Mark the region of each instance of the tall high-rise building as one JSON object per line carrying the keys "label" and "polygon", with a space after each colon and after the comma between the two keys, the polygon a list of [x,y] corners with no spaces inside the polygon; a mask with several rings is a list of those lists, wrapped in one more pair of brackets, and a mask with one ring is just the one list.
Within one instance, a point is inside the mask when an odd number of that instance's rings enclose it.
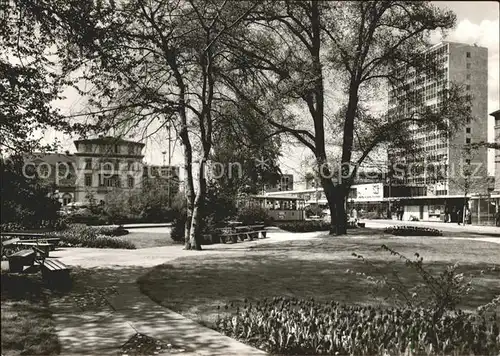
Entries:
{"label": "tall high-rise building", "polygon": [[[428,49],[424,55],[439,65],[438,71],[417,73],[409,69],[404,75],[405,83],[389,92],[389,117],[396,117],[417,112],[422,105],[435,109],[441,107],[444,99],[442,90],[450,88],[452,83],[462,85],[471,100],[470,114],[476,119],[469,121],[451,138],[436,129],[430,130],[420,128],[416,125],[409,125],[416,153],[412,155],[405,154],[404,150],[390,149],[389,161],[393,164],[399,162],[416,166],[406,178],[406,184],[427,186],[427,195],[436,196],[465,195],[464,189],[471,193],[482,188],[477,184],[466,184],[467,174],[462,173],[466,164],[468,173],[473,170],[478,174],[484,174],[485,188],[487,177],[487,149],[482,147],[468,152],[464,148],[469,144],[487,140],[487,123],[488,75],[487,64],[488,52],[487,48],[452,42],[441,42]],[[408,99],[408,93],[412,94],[417,100]]]}
{"label": "tall high-rise building", "polygon": [[[500,149],[495,149],[495,176],[494,191],[498,194],[500,194]],[[490,115],[494,117],[495,123],[495,139],[494,143],[499,144],[500,146],[500,110],[496,110],[495,112],[490,113]]]}

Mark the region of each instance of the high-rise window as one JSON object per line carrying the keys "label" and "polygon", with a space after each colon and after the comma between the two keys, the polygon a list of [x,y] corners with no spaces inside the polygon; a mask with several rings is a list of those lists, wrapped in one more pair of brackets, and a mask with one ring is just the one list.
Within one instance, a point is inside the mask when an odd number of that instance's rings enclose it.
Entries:
{"label": "high-rise window", "polygon": [[129,188],[133,188],[135,184],[134,185],[135,181],[134,183],[134,177],[129,176],[128,179],[128,186]]}
{"label": "high-rise window", "polygon": [[471,74],[467,74],[466,77],[466,79],[469,79],[467,80],[471,79]]}
{"label": "high-rise window", "polygon": [[85,159],[85,169],[88,170],[92,169],[92,159]]}
{"label": "high-rise window", "polygon": [[471,57],[471,53],[469,52],[467,52],[466,55],[467,58],[470,58]]}
{"label": "high-rise window", "polygon": [[470,69],[471,68],[471,64],[469,63],[467,63],[466,66],[467,69]]}
{"label": "high-rise window", "polygon": [[466,138],[465,142],[467,143],[465,144],[470,144],[471,142],[471,138]]}
{"label": "high-rise window", "polygon": [[466,133],[471,133],[471,128],[469,127],[466,128]]}
{"label": "high-rise window", "polygon": [[84,148],[85,152],[92,152],[92,145],[90,144],[85,144]]}
{"label": "high-rise window", "polygon": [[471,85],[466,85],[466,89],[468,92],[471,88]]}

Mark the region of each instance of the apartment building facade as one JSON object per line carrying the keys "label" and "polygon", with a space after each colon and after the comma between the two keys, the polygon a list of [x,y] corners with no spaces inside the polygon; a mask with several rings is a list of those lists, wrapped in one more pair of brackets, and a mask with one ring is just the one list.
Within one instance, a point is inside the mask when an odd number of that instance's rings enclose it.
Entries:
{"label": "apartment building facade", "polygon": [[[486,189],[487,171],[487,149],[482,147],[468,152],[465,148],[470,144],[487,140],[487,105],[488,93],[487,48],[452,42],[443,42],[431,47],[424,55],[439,65],[439,70],[431,73],[418,73],[409,69],[404,85],[389,92],[389,117],[411,114],[419,110],[421,105],[437,110],[443,105],[444,97],[442,90],[449,89],[453,83],[462,86],[471,100],[470,114],[476,119],[467,122],[463,128],[450,138],[436,129],[428,130],[412,125],[410,128],[416,154],[406,155],[404,150],[398,149],[391,150],[389,161],[411,164],[417,167],[432,167],[425,169],[421,168],[414,171],[406,178],[408,184],[426,186],[428,196],[454,196]],[[473,184],[468,187],[465,181],[467,175],[460,172],[475,169],[484,175],[484,185]],[[409,92],[421,100],[405,100]]]}
{"label": "apartment building facade", "polygon": [[75,184],[75,201],[84,202],[93,199],[99,203],[105,203],[107,194],[113,191],[119,191],[124,192],[138,190],[142,187],[143,167],[143,156],[142,151],[144,147],[143,143],[131,141],[113,137],[98,137],[98,138],[78,140],[74,141],[77,151],[74,155],[76,158],[78,175]]}

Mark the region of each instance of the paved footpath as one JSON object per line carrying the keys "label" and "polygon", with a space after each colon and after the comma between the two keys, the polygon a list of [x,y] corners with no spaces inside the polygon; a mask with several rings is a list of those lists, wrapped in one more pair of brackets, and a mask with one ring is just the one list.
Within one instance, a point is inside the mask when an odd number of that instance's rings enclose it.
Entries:
{"label": "paved footpath", "polygon": [[[57,333],[62,346],[61,355],[124,355],[118,351],[130,338],[139,333],[158,339],[165,345],[170,344],[179,349],[157,354],[202,355],[265,355],[265,353],[218,333],[157,304],[141,293],[136,280],[154,267],[177,258],[195,255],[199,256],[200,252],[182,250],[182,246],[169,246],[129,250],[82,248],[61,248],[50,255],[75,268],[72,272],[75,278],[73,294],[78,296],[55,299],[51,305],[55,319]],[[276,243],[281,241],[302,239],[309,240],[325,234],[325,232],[317,232],[296,234],[286,233],[279,230],[272,230],[267,234],[270,238],[237,244],[204,246],[203,254],[219,253],[227,253],[229,258],[233,252],[263,243]],[[99,303],[99,298],[86,296],[86,292],[101,291],[113,286],[113,293],[100,293],[103,303]],[[373,221],[367,221],[367,227],[379,227],[394,225],[391,221]],[[500,242],[500,238],[491,238],[496,242]],[[345,238],[357,238],[351,235]],[[371,238],[365,235],[360,238]]]}
{"label": "paved footpath", "polygon": [[[265,355],[265,353],[212,330],[157,304],[141,293],[136,282],[138,278],[148,272],[150,268],[180,257],[199,255],[200,252],[183,250],[180,245],[130,250],[82,248],[62,248],[50,254],[68,265],[75,267],[72,273],[74,277],[74,290],[70,296],[53,300],[51,304],[57,332],[62,347],[61,355],[125,355],[119,352],[124,344],[138,332],[161,341],[164,345],[173,344],[178,349],[157,354],[162,355],[176,354],[183,355],[223,356],[238,355],[246,356]],[[292,239],[312,239],[324,233],[319,232],[300,234],[300,237],[277,231],[269,233],[272,238],[255,240],[244,244],[245,248],[261,243],[277,242]],[[231,255],[232,250],[241,250],[243,244],[225,245],[222,251],[220,245],[204,246],[203,254],[226,252]],[[111,286],[114,292],[109,294],[100,293]]]}
{"label": "paved footpath", "polygon": [[[110,287],[114,287],[114,293],[103,296],[104,302],[92,304],[92,300],[100,298],[86,296],[81,294],[83,302],[73,296],[57,299],[50,304],[55,320],[57,334],[62,346],[61,355],[126,355],[120,352],[121,347],[138,332],[161,341],[165,345],[172,344],[178,349],[159,351],[159,355],[177,354],[182,355],[265,355],[265,353],[216,332],[157,304],[141,293],[136,280],[152,267],[182,256],[199,255],[200,252],[182,250],[182,246],[166,246],[136,250],[121,250],[78,248],[66,248],[55,251],[52,255],[67,264],[76,267],[73,272],[75,276],[74,289],[79,290],[99,291]],[[79,285],[78,273],[86,273],[85,286]],[[77,267],[86,268],[83,271]],[[209,254],[208,248],[204,253]]]}

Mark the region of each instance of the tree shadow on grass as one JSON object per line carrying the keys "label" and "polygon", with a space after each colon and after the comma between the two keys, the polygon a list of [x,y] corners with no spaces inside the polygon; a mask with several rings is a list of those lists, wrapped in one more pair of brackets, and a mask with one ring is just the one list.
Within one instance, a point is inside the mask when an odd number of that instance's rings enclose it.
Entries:
{"label": "tree shadow on grass", "polygon": [[[276,244],[260,245],[251,250],[243,251],[235,251],[235,255],[229,257],[225,254],[206,256],[198,256],[175,260],[170,263],[156,267],[138,280],[142,291],[158,303],[205,324],[212,325],[218,314],[225,311],[225,305],[234,302],[241,302],[245,298],[251,301],[278,296],[284,296],[300,298],[314,298],[320,301],[336,301],[349,304],[365,304],[389,306],[389,302],[384,300],[388,295],[386,290],[377,291],[372,284],[360,273],[373,274],[375,270],[351,255],[353,251],[366,255],[383,274],[390,277],[393,269],[397,270],[403,284],[411,288],[422,281],[415,271],[404,266],[403,262],[395,257],[389,258],[387,253],[376,252],[380,246],[380,241],[353,240],[338,240],[334,243],[320,241],[312,245],[307,241],[287,242],[278,246]],[[400,249],[411,258],[414,252],[420,251],[424,257],[429,253],[429,269],[435,275],[460,258],[454,253],[448,253],[439,246],[440,253],[429,243],[423,243],[388,239],[396,250]],[[474,292],[462,302],[461,308],[473,309],[490,301],[500,290],[500,270],[476,278],[473,283]],[[479,258],[476,251],[473,247],[460,266],[459,271],[477,274],[491,266],[485,258]],[[498,262],[495,254],[489,255],[483,249],[483,256]],[[451,250],[459,249],[460,245]]]}

